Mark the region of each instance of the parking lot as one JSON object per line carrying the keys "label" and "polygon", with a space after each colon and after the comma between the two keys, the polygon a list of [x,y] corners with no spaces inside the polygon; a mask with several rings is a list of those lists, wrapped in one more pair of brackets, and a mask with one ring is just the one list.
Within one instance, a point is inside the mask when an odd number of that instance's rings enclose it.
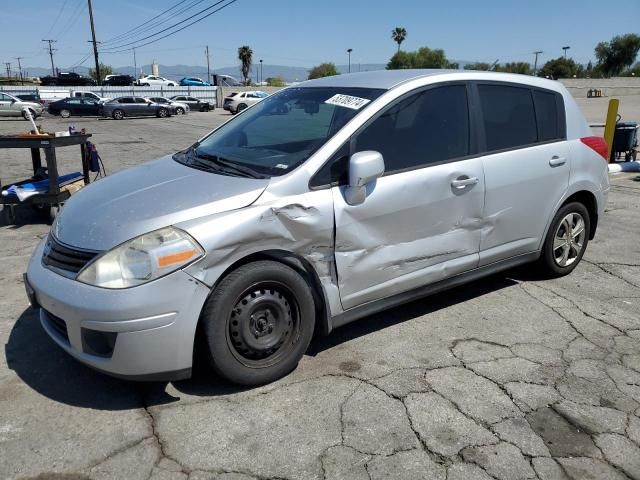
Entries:
{"label": "parking lot", "polygon": [[[334,331],[329,337],[315,339],[296,371],[278,382],[258,388],[238,389],[217,379],[205,368],[198,368],[192,380],[169,383],[130,383],[110,378],[75,362],[46,336],[25,297],[22,277],[32,250],[49,229],[28,211],[19,211],[16,226],[0,221],[0,336],[6,348],[0,358],[0,478],[79,479],[349,479],[436,479],[441,480],[502,479],[640,479],[640,184],[635,173],[612,176],[608,209],[581,263],[571,275],[557,280],[540,280],[527,267],[513,270],[372,316]],[[219,110],[176,117],[114,120],[43,117],[40,122],[47,131],[64,130],[71,124],[92,134],[108,173],[180,150],[232,116]],[[0,177],[4,185],[28,175],[31,161],[26,151],[0,151]],[[579,99],[589,122],[603,122],[607,99]],[[77,149],[59,149],[59,170],[65,173],[81,169]],[[640,121],[640,97],[621,97],[621,113],[625,119]],[[0,135],[27,130],[27,121],[0,119]]]}

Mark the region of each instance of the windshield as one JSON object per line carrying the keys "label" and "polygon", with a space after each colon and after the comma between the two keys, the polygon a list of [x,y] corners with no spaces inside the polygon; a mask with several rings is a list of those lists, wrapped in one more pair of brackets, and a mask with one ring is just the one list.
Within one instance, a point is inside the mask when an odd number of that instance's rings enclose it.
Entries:
{"label": "windshield", "polygon": [[[383,89],[323,87],[301,87],[285,89],[259,102],[233,120],[224,125],[187,151],[205,161],[222,160],[226,163],[248,168],[264,176],[278,176],[288,173],[306,160],[370,102],[384,93]],[[185,163],[181,156],[187,153],[182,152],[173,157],[178,161]]]}

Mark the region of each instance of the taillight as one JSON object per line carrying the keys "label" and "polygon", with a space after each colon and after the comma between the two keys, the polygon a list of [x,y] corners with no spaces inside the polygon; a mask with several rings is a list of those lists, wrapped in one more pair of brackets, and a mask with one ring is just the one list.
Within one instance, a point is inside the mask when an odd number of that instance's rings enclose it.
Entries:
{"label": "taillight", "polygon": [[606,160],[608,160],[608,147],[604,138],[596,136],[590,136],[588,137],[583,137],[580,139],[582,143],[586,145],[592,149]]}

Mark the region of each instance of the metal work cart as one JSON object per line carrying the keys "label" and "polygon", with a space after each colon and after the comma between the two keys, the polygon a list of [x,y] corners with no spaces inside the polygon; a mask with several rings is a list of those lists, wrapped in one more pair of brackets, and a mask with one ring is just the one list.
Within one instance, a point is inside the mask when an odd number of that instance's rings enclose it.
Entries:
{"label": "metal work cart", "polygon": [[[35,177],[42,171],[41,149],[44,150],[49,184],[48,192],[36,194],[21,201],[14,195],[4,196],[0,194],[0,202],[4,210],[8,209],[10,222],[14,223],[15,217],[14,209],[18,205],[32,205],[39,208],[47,208],[52,221],[61,206],[72,194],[66,190],[61,190],[56,155],[56,148],[79,145],[80,147],[84,186],[90,183],[87,141],[92,134],[79,134],[57,137],[51,136],[0,136],[0,149],[27,148],[31,150],[31,155],[33,171],[33,177],[19,182],[15,182],[10,185],[20,185],[43,179]],[[4,189],[0,183],[0,190]]]}

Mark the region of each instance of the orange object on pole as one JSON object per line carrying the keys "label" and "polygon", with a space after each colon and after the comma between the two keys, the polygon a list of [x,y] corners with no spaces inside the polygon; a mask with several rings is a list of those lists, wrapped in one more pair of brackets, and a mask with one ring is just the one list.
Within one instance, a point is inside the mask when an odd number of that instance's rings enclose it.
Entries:
{"label": "orange object on pole", "polygon": [[611,162],[611,153],[612,151],[616,125],[617,121],[617,117],[619,105],[619,99],[611,99],[609,102],[605,125],[604,137],[608,147],[608,154],[607,158],[609,163]]}

